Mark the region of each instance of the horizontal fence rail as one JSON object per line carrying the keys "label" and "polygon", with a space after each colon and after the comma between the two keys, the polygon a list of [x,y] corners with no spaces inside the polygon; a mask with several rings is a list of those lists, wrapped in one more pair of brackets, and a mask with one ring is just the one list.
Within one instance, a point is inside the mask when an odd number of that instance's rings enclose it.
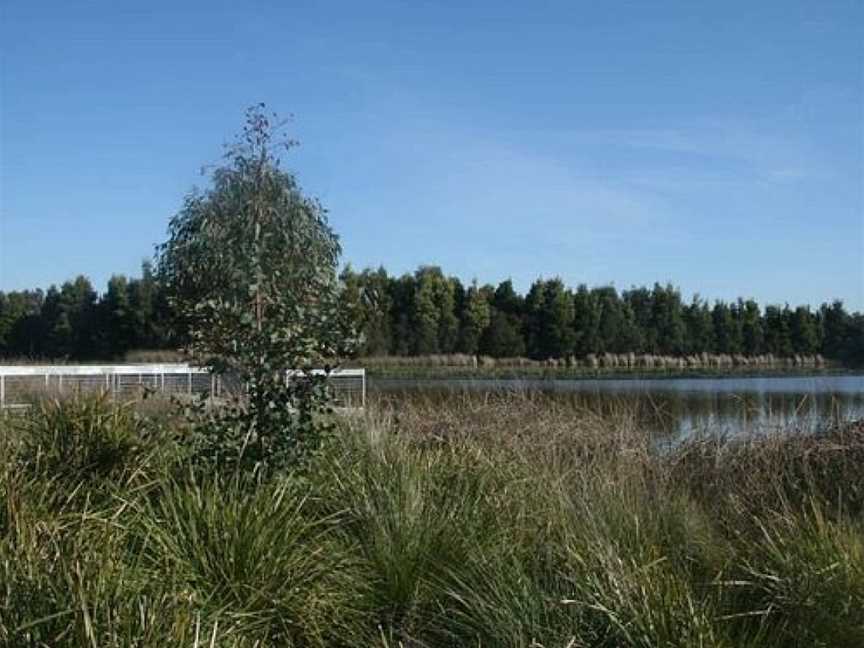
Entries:
{"label": "horizontal fence rail", "polygon": [[[91,392],[108,393],[115,397],[132,397],[148,394],[179,395],[204,395],[217,398],[242,389],[242,385],[233,375],[214,375],[206,368],[177,363],[165,364],[67,365],[0,365],[0,409],[26,407],[38,396]],[[328,385],[332,388],[337,408],[364,408],[366,398],[366,378],[364,369],[336,369],[328,374]],[[303,375],[298,371],[288,371],[286,381],[295,375]],[[312,374],[323,375],[325,370],[312,370]]]}

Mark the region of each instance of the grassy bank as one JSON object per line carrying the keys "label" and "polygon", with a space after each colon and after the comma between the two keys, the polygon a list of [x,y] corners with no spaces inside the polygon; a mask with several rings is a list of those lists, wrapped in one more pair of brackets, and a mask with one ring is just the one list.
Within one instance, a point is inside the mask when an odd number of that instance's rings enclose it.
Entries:
{"label": "grassy bank", "polygon": [[131,408],[88,399],[49,403],[0,424],[0,643],[11,646],[546,646],[864,646],[864,428],[847,425],[814,437],[791,434],[736,442],[700,441],[657,455],[631,407],[621,404],[587,410],[563,398],[510,394],[379,400],[360,418],[346,419],[305,472],[254,489],[241,480],[194,468],[185,459],[183,426],[166,416],[140,416]]}
{"label": "grassy bank", "polygon": [[458,380],[462,379],[545,380],[620,379],[759,377],[815,376],[859,374],[860,370],[840,367],[820,368],[791,367],[787,368],[740,367],[736,368],[650,368],[603,368],[530,366],[522,367],[498,367],[442,366],[426,365],[404,366],[379,364],[366,367],[367,376],[373,379],[394,380]]}

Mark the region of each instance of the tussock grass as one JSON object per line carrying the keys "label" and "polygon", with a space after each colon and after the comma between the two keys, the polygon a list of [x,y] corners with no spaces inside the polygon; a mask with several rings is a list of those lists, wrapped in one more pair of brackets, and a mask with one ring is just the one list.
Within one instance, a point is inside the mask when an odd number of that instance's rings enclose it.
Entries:
{"label": "tussock grass", "polygon": [[304,485],[288,482],[263,485],[252,490],[240,480],[191,475],[187,480],[168,482],[140,506],[136,527],[136,552],[141,556],[149,580],[170,578],[173,591],[183,592],[199,610],[221,620],[226,631],[270,645],[328,645],[357,623],[364,600],[355,557],[340,539],[338,516],[317,517],[309,514]]}
{"label": "tussock grass", "polygon": [[661,450],[640,427],[638,406],[624,401],[598,408],[564,397],[517,393],[381,398],[362,417],[345,419],[304,473],[258,485],[232,475],[209,474],[187,462],[182,437],[170,419],[143,417],[132,408],[87,396],[45,403],[19,416],[0,418],[0,646],[518,646],[522,647],[631,646],[864,646],[864,427],[847,425],[812,435],[763,435],[746,439],[704,438]]}

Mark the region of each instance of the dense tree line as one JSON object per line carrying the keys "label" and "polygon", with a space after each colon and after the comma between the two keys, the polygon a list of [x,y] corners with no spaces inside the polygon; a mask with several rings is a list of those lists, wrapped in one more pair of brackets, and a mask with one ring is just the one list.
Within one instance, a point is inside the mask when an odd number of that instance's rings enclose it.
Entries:
{"label": "dense tree line", "polygon": [[[341,272],[341,304],[362,331],[361,356],[394,355],[406,356],[456,353],[484,355],[496,358],[525,356],[537,359],[575,357],[607,353],[640,353],[676,356],[704,353],[755,356],[769,353],[779,357],[819,354],[849,364],[864,364],[864,313],[849,313],[838,300],[814,310],[807,306],[769,305],[763,308],[752,299],[710,303],[696,295],[687,303],[675,286],[658,284],[619,291],[613,286],[569,288],[559,278],[536,280],[525,295],[519,294],[508,279],[497,285],[463,284],[458,278],[446,276],[439,267],[423,266],[412,274],[391,277],[383,268],[354,271],[350,267]],[[87,359],[118,357],[130,349],[175,348],[181,340],[171,335],[173,316],[152,269],[145,263],[141,278],[113,277],[101,297],[83,275],[56,288],[0,294],[0,356]]]}
{"label": "dense tree line", "polygon": [[170,310],[149,263],[144,263],[140,277],[131,279],[117,274],[109,280],[106,291],[99,295],[86,276],[78,276],[59,287],[51,286],[46,292],[40,289],[0,293],[0,356],[27,358],[64,358],[82,360],[117,358],[132,349],[158,349],[172,346],[169,326],[171,318]]}
{"label": "dense tree line", "polygon": [[439,267],[422,267],[414,273],[391,278],[383,268],[356,272],[349,268],[342,272],[343,298],[366,334],[362,352],[366,355],[480,354],[496,358],[526,356],[536,359],[579,357],[609,353],[638,353],[679,356],[704,353],[755,356],[769,353],[779,357],[819,354],[856,365],[864,362],[864,314],[847,312],[840,300],[824,304],[816,311],[807,306],[770,305],[762,309],[754,300],[720,301],[711,304],[695,295],[688,304],[674,286],[655,284],[652,288],[637,287],[619,292],[614,286],[568,288],[559,278],[536,280],[524,296],[517,293],[508,279],[497,286],[472,284],[466,288],[457,278],[445,276]]}

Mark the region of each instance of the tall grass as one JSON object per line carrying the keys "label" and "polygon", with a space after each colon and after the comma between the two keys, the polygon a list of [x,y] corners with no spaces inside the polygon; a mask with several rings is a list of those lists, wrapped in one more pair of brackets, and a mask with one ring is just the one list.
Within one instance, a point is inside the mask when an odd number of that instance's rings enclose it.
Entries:
{"label": "tall grass", "polygon": [[135,551],[141,556],[150,580],[170,578],[174,591],[185,592],[200,612],[223,621],[225,631],[252,638],[267,645],[328,645],[357,623],[363,602],[362,585],[357,578],[357,558],[345,548],[338,532],[339,516],[309,516],[305,489],[291,483],[268,484],[251,491],[241,482],[213,477],[193,476],[167,484],[140,506]]}
{"label": "tall grass", "polygon": [[746,356],[738,354],[712,354],[706,353],[676,356],[628,353],[587,354],[583,357],[572,356],[539,360],[525,357],[509,357],[501,358],[455,353],[414,356],[400,356],[396,355],[363,357],[352,361],[357,366],[366,367],[372,374],[389,377],[469,377],[478,375],[488,377],[537,377],[556,376],[587,377],[599,375],[624,375],[643,374],[647,375],[692,374],[742,373],[749,374],[820,371],[840,368],[837,364],[818,355],[796,354],[785,357],[768,354]]}
{"label": "tall grass", "polygon": [[47,403],[24,414],[0,418],[0,644],[11,646],[524,646],[864,646],[864,428],[852,425],[813,435],[760,436],[744,440],[703,439],[660,451],[639,425],[639,411],[624,401],[599,410],[572,399],[527,394],[455,395],[446,398],[417,396],[373,402],[363,417],[346,418],[303,475],[255,485],[235,476],[210,474],[186,461],[182,437],[168,419],[141,417],[128,407],[84,396]]}

